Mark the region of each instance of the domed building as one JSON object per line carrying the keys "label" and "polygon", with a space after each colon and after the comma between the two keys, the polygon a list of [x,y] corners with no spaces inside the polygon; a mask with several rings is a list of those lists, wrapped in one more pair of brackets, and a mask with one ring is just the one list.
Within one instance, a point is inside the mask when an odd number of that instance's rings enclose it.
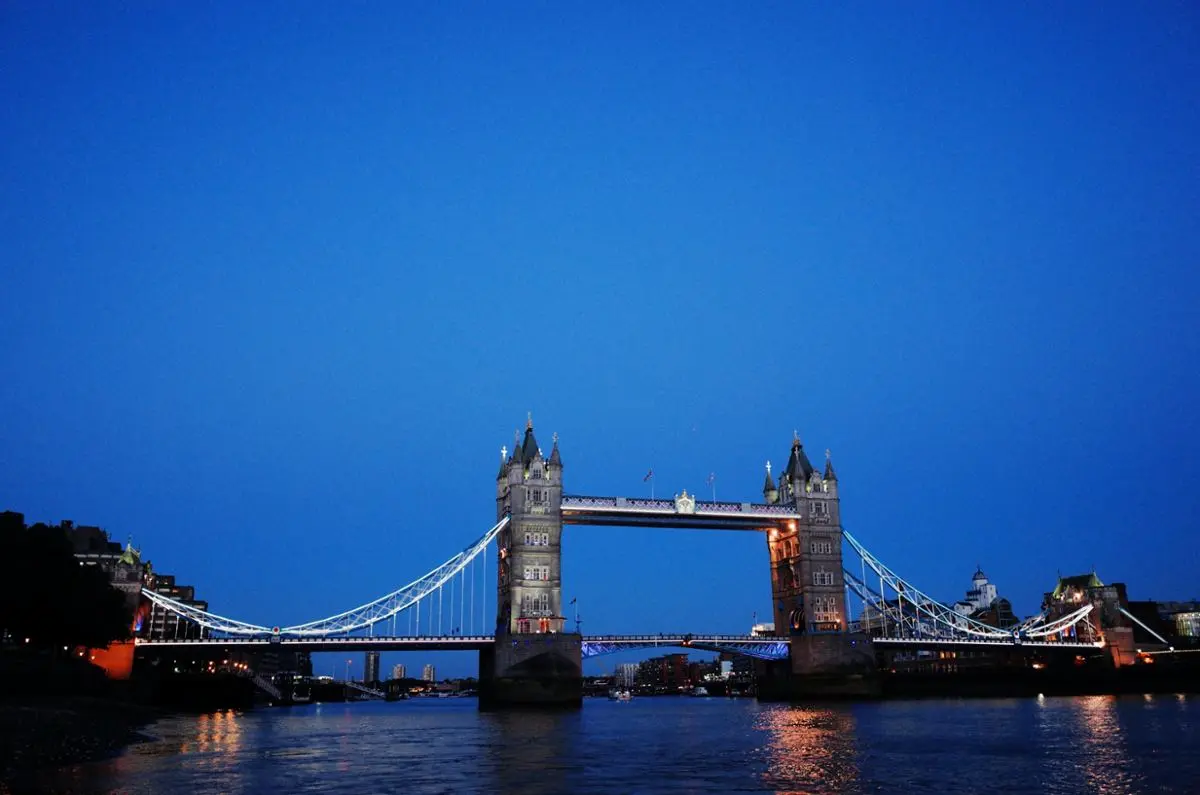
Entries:
{"label": "domed building", "polygon": [[999,597],[995,584],[991,583],[979,566],[972,578],[972,586],[966,593],[965,599],[955,602],[953,608],[958,614],[1001,628],[1015,626],[1018,622],[1013,612],[1009,600]]}

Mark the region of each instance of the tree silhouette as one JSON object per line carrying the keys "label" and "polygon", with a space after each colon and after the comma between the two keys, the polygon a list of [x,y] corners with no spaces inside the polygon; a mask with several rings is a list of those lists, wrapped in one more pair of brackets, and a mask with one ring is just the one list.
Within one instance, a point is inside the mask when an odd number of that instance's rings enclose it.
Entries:
{"label": "tree silhouette", "polygon": [[51,649],[76,646],[101,647],[113,641],[130,638],[131,613],[121,592],[110,586],[107,574],[97,566],[83,565],[74,557],[72,546],[65,530],[59,526],[39,523],[28,527],[8,525],[0,538],[0,543],[10,555],[4,576],[0,578],[0,628],[21,644],[28,638],[30,647]]}

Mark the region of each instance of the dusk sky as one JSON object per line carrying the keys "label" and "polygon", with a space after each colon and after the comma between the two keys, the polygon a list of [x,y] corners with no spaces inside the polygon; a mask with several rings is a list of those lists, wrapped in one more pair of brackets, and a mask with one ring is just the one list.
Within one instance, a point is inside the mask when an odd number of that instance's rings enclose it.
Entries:
{"label": "dusk sky", "polygon": [[[833,450],[845,527],[900,574],[947,602],[961,598],[978,563],[1022,615],[1033,613],[1060,571],[1126,582],[1131,599],[1199,598],[1200,442],[1200,12],[1194,4],[630,4],[32,3],[0,5],[0,509],[102,526],[207,598],[214,612],[266,625],[295,623],[351,608],[422,575],[492,526],[498,454],[530,412],[545,450],[558,432],[569,494],[644,495],[651,466],[659,495],[687,490],[726,499],[759,500],[765,460],[784,464],[794,428],[815,462]],[[578,597],[584,632],[744,632],[771,609],[766,546],[755,534],[568,527],[564,544],[564,601]],[[473,673],[475,655],[437,655],[444,673]]]}

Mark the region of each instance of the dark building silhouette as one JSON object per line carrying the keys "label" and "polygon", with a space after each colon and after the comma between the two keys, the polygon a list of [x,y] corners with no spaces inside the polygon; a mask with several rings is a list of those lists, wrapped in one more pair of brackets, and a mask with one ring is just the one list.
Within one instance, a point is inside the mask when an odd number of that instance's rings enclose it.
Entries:
{"label": "dark building silhouette", "polygon": [[380,653],[377,651],[367,651],[365,655],[364,676],[363,680],[364,684],[378,683],[380,680]]}

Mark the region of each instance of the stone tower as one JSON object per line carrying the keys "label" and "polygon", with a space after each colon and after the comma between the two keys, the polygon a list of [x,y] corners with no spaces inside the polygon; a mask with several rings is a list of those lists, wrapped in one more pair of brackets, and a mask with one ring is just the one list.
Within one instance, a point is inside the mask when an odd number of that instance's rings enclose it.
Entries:
{"label": "stone tower", "polygon": [[497,615],[497,631],[513,634],[538,634],[562,632],[564,623],[561,593],[561,524],[562,466],[556,435],[550,456],[545,458],[535,438],[531,417],[527,422],[523,438],[516,438],[511,456],[502,459],[497,479],[497,520],[510,515],[510,524],[499,536]]}
{"label": "stone tower", "polygon": [[561,532],[562,463],[556,437],[549,457],[544,456],[535,438],[531,417],[527,422],[523,438],[518,433],[511,456],[504,448],[496,481],[497,520],[509,515],[511,521],[498,537],[497,619],[494,646],[480,652],[480,704],[483,709],[511,705],[579,706],[582,701],[581,636],[565,631],[561,585]]}
{"label": "stone tower", "polygon": [[880,691],[872,641],[865,634],[849,632],[843,573],[840,504],[837,479],[828,450],[823,473],[816,470],[808,458],[798,436],[794,436],[786,470],[780,473],[778,486],[772,479],[769,463],[763,491],[765,502],[793,507],[798,517],[768,532],[775,634],[790,637],[790,658],[787,663],[769,667],[759,685],[760,698],[793,698],[820,695],[874,696]]}
{"label": "stone tower", "polygon": [[781,636],[817,633],[845,632],[846,624],[839,499],[837,479],[828,453],[823,475],[810,462],[799,439],[794,436],[786,470],[780,475],[778,487],[773,483],[769,463],[764,488],[765,501],[795,508],[800,517],[795,525],[768,533],[768,545],[771,558],[773,610],[776,634]]}

